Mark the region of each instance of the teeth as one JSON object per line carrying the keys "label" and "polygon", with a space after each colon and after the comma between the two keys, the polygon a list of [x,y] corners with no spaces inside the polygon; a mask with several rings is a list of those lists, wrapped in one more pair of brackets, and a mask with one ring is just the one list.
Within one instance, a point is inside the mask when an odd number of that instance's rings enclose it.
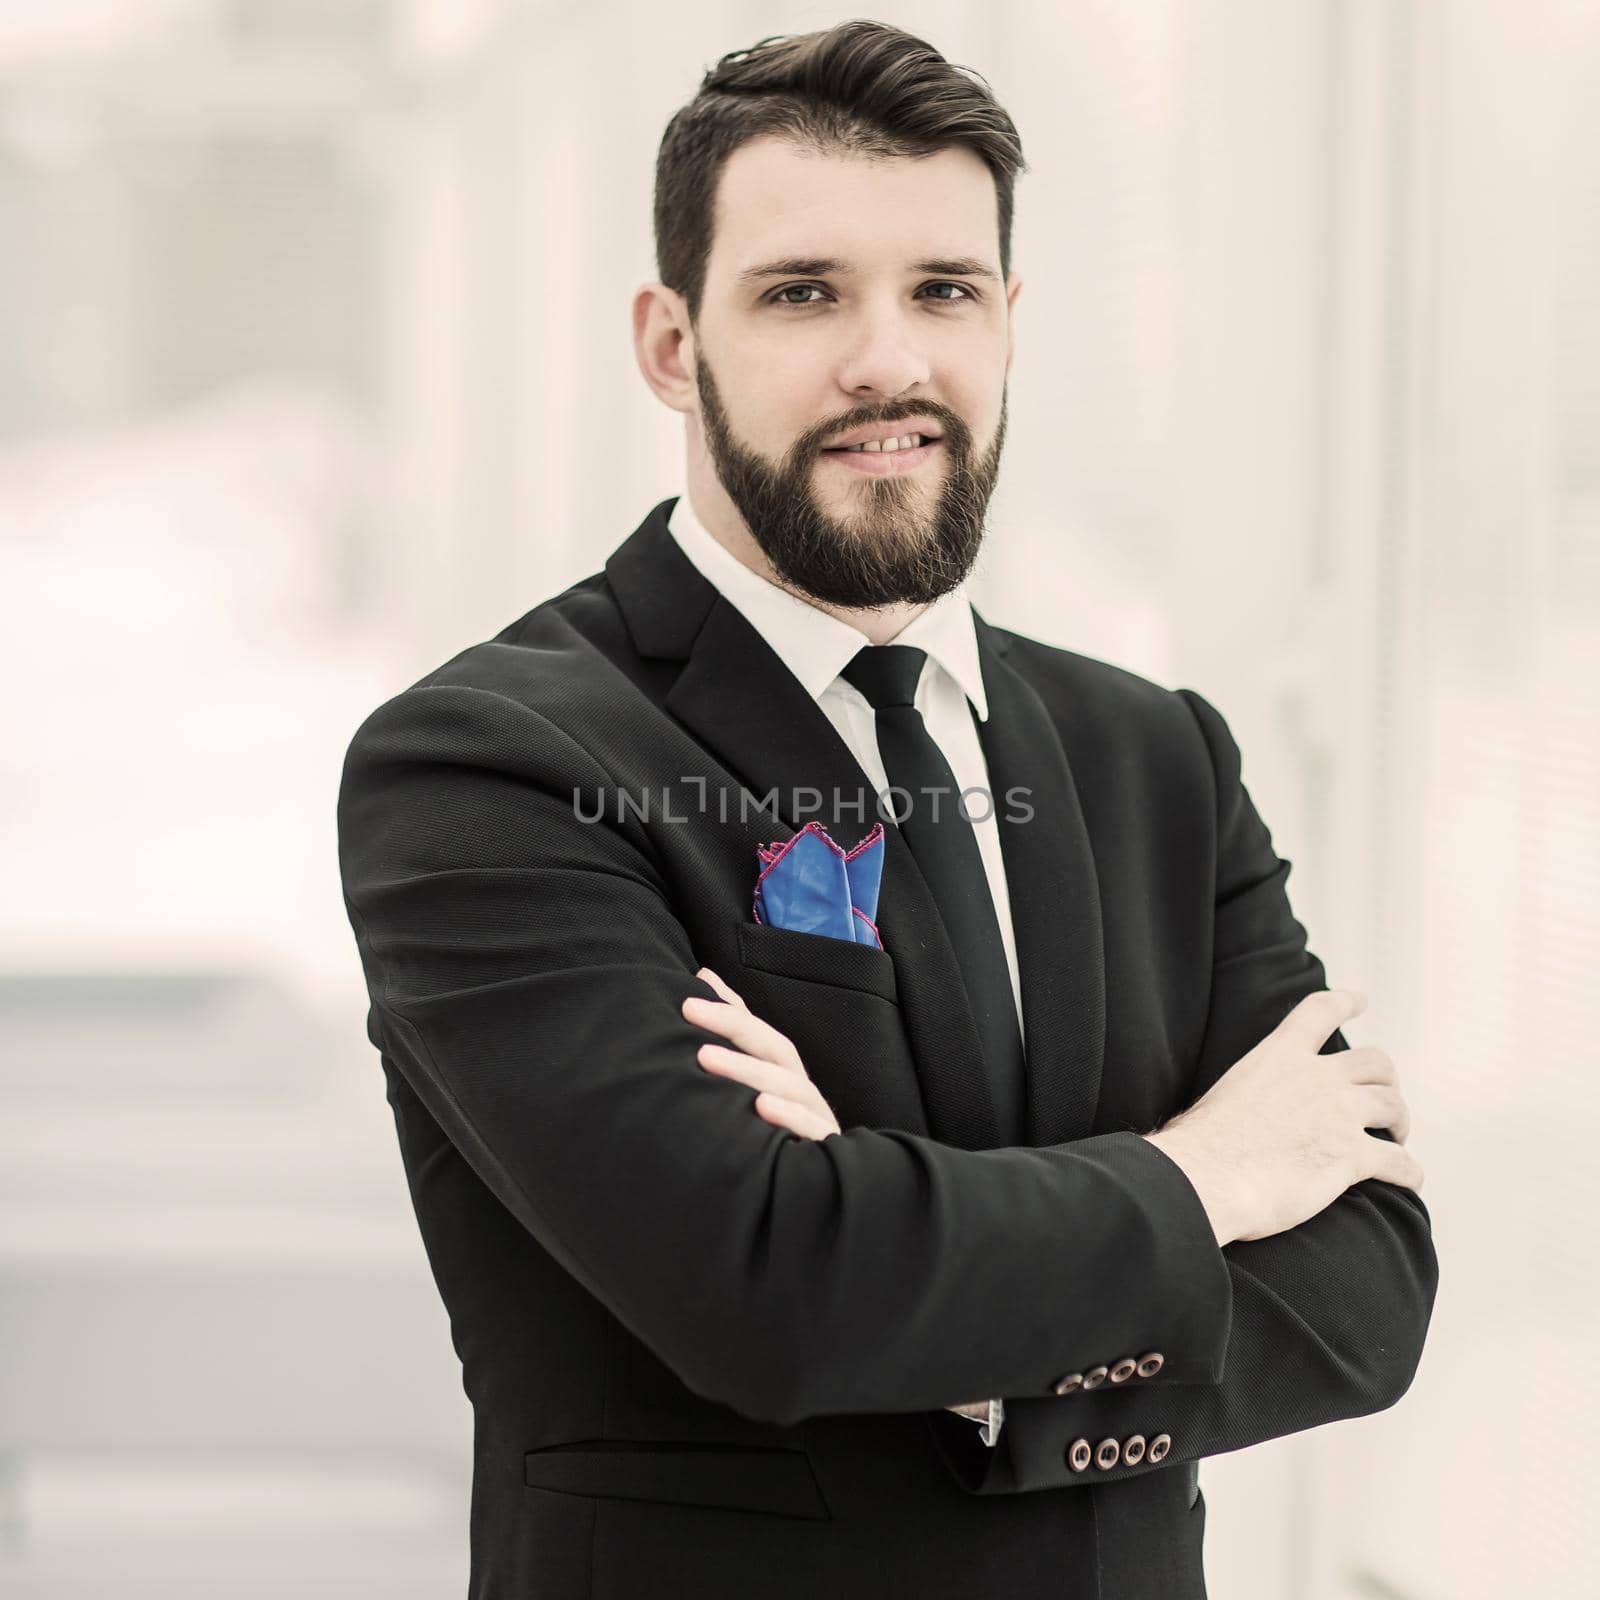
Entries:
{"label": "teeth", "polygon": [[918,447],[923,443],[923,435],[913,434],[897,439],[889,439],[881,441],[873,441],[846,447],[847,449],[879,452]]}

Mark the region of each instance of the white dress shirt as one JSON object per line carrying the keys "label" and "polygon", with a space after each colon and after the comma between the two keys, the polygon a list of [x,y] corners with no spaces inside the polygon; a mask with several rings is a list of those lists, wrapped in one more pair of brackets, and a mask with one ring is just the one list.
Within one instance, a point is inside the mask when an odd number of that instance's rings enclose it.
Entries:
{"label": "white dress shirt", "polygon": [[[874,709],[864,695],[839,673],[870,640],[865,634],[762,577],[718,543],[697,517],[686,493],[679,494],[668,522],[669,530],[687,558],[718,591],[743,614],[829,718],[883,799],[889,787],[877,744]],[[987,766],[969,705],[986,721],[988,710],[970,604],[963,584],[932,603],[894,638],[893,643],[918,647],[928,653],[914,698],[928,731],[949,763],[960,791],[980,790],[967,799],[996,912],[1021,1030],[1021,995],[1013,927],[996,817],[1002,797],[989,795]],[[1003,1422],[1003,1400],[993,1399],[982,1422],[984,1443],[994,1445]]]}

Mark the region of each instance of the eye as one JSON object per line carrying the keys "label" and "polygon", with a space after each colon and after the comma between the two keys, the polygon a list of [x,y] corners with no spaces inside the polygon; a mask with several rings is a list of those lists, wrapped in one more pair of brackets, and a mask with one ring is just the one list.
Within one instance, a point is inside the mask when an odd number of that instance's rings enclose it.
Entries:
{"label": "eye", "polygon": [[[977,290],[968,285],[952,281],[942,281],[922,286],[924,290],[931,288],[950,288],[960,291],[959,295],[950,297],[938,296],[932,297],[936,302],[949,305],[978,300],[981,296]],[[790,306],[814,305],[821,302],[812,299],[798,300],[782,298],[792,291],[816,290],[825,293],[820,285],[813,283],[793,283],[782,287],[769,295],[769,303]]]}

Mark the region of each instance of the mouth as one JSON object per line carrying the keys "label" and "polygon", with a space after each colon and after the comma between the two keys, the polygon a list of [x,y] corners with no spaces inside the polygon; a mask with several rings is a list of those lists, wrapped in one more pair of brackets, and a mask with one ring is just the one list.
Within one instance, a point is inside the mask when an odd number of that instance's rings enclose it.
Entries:
{"label": "mouth", "polygon": [[928,437],[920,445],[888,451],[841,447],[825,448],[820,455],[840,464],[848,470],[869,475],[896,475],[915,470],[931,459],[944,443],[942,437]]}

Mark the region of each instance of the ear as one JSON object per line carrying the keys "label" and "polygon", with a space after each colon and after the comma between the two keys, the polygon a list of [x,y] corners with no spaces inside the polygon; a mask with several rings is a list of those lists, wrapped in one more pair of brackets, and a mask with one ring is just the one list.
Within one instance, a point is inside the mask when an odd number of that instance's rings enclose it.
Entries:
{"label": "ear", "polygon": [[1023,281],[1020,275],[1014,269],[1008,276],[1007,304],[1008,312],[1008,353],[1006,372],[1008,379],[1011,373],[1015,350],[1014,313],[1016,303]]}
{"label": "ear", "polygon": [[643,284],[635,293],[632,303],[633,340],[636,360],[646,382],[667,407],[686,414],[695,409],[694,335],[690,325],[686,301],[680,293],[658,282]]}

